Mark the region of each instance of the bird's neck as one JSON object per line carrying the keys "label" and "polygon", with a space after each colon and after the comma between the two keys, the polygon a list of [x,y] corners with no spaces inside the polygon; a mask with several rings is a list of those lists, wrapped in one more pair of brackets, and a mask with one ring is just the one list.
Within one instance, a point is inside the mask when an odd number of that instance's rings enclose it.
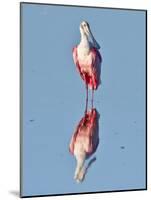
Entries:
{"label": "bird's neck", "polygon": [[75,172],[75,174],[74,178],[78,181],[82,181],[84,174],[84,165],[86,157],[86,153],[84,152],[83,151],[81,155],[81,153],[77,155],[76,156],[77,164]]}
{"label": "bird's neck", "polygon": [[90,46],[88,38],[84,33],[81,33],[81,37],[80,46],[86,48],[90,48]]}

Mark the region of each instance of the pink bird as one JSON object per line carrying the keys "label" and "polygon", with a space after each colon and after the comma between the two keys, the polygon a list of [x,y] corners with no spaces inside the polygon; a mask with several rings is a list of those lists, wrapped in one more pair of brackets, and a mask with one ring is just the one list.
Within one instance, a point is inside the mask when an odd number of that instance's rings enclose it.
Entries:
{"label": "pink bird", "polygon": [[96,150],[98,146],[99,142],[99,127],[98,123],[99,115],[95,108],[94,108],[89,111],[85,113],[84,117],[81,119],[73,135],[72,136],[70,143],[69,148],[70,153],[75,156],[77,163],[74,178],[77,182],[79,182],[83,181],[86,171],[86,168],[84,168],[84,164],[86,159],[90,157]]}
{"label": "pink bird", "polygon": [[[88,93],[88,86],[92,91],[92,108],[93,106],[93,97],[94,89],[95,91],[98,87],[100,83],[100,79],[101,67],[102,58],[100,52],[97,50],[101,48],[95,39],[92,33],[89,25],[88,22],[84,21],[80,24],[80,26],[81,40],[79,44],[73,48],[73,59],[78,71],[79,72],[82,79],[85,83],[86,87],[86,109],[87,111]],[[91,42],[90,40],[91,38]]]}

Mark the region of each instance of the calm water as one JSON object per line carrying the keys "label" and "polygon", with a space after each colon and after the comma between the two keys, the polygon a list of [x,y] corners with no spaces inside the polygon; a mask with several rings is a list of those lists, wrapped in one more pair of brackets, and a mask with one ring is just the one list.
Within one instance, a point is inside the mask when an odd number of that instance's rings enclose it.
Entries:
{"label": "calm water", "polygon": [[[103,191],[134,189],[145,188],[145,43],[145,13],[141,11],[129,11],[105,9],[97,9],[40,5],[22,4],[22,23],[23,33],[22,38],[23,44],[22,48],[23,60],[23,131],[22,135],[23,141],[22,146],[23,152],[22,173],[22,196],[35,195],[73,193]],[[73,179],[76,164],[76,160],[69,152],[69,143],[72,135],[78,123],[83,116],[85,107],[85,87],[76,70],[72,58],[72,48],[80,41],[79,25],[82,20],[87,20],[89,23],[96,39],[99,43],[101,47],[101,54],[103,59],[102,66],[102,84],[95,93],[94,98],[94,105],[100,115],[99,124],[99,136],[100,140],[98,148],[93,156],[84,181],[78,185]],[[90,160],[85,163],[88,164]]]}

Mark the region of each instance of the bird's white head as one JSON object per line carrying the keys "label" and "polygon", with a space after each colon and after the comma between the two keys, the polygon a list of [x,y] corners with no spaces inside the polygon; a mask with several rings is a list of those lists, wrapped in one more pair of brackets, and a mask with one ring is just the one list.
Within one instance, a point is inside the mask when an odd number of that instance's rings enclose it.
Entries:
{"label": "bird's white head", "polygon": [[100,49],[100,46],[95,39],[92,33],[88,22],[86,21],[82,21],[80,25],[80,32],[82,36],[86,36],[88,39],[90,37],[92,39],[93,45],[95,48]]}
{"label": "bird's white head", "polygon": [[84,21],[82,21],[80,25],[80,30],[81,34],[83,34],[87,36],[88,38],[89,34],[89,30],[90,28],[88,22]]}

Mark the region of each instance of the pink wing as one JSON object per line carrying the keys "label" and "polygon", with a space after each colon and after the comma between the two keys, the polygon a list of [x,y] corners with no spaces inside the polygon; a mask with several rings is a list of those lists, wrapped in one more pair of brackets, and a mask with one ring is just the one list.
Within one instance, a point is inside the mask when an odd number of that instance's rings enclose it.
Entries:
{"label": "pink wing", "polygon": [[78,71],[79,72],[82,79],[84,80],[84,76],[81,70],[78,59],[77,52],[77,47],[78,46],[74,47],[72,51],[73,53],[73,59]]}
{"label": "pink wing", "polygon": [[[98,130],[96,130],[97,122],[98,118],[97,120],[97,116],[96,109],[92,109],[88,114],[89,116],[88,125],[87,125],[89,128],[89,143],[87,147],[87,154],[90,155],[94,153],[97,147],[98,143]],[[94,142],[95,140],[96,142]],[[97,141],[96,140],[97,138]]]}
{"label": "pink wing", "polygon": [[101,81],[100,82],[101,70],[101,66],[102,58],[100,53],[96,48],[92,48],[90,52],[91,56],[91,61],[92,59],[91,66],[93,71],[92,76],[92,84],[94,88],[94,89],[98,89],[97,88]]}

